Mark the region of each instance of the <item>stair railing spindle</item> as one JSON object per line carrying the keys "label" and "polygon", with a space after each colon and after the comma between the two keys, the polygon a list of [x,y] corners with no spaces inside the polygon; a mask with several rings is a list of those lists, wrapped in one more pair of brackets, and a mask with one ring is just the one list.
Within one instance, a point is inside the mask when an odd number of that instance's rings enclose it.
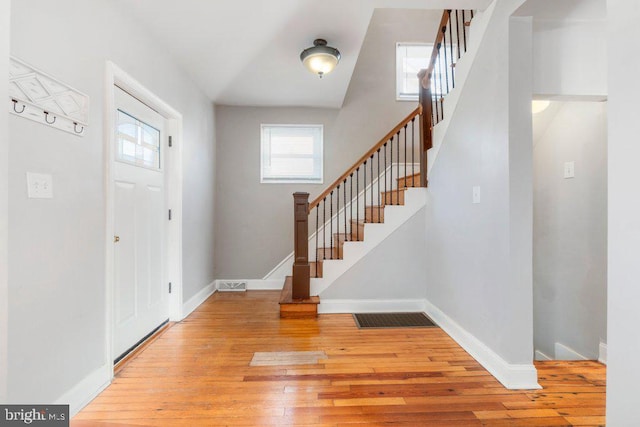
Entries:
{"label": "stair railing spindle", "polygon": [[[374,160],[373,162],[374,155],[372,154],[370,158],[370,190],[372,207],[371,208],[372,212],[371,215],[373,218],[373,214],[374,186],[374,177],[373,172]],[[378,207],[380,204],[378,199],[378,201]]]}
{"label": "stair railing spindle", "polygon": [[389,144],[385,143],[383,147],[384,159],[384,190],[386,194],[387,192],[387,145]]}
{"label": "stair railing spindle", "polygon": [[330,259],[334,259],[334,254],[333,247],[334,249],[333,240],[333,195],[334,191],[331,191],[330,196]]}
{"label": "stair railing spindle", "polygon": [[[377,191],[379,200],[380,200],[381,195],[380,190],[381,192],[380,183],[380,175],[381,177],[380,170],[380,149],[378,149],[377,152]],[[381,210],[381,203],[379,202],[378,205],[378,217],[380,220]]]}
{"label": "stair railing spindle", "polygon": [[414,184],[415,176],[415,148],[414,144],[415,140],[415,117],[411,122],[411,136],[412,134],[411,143],[412,167],[412,169],[411,187],[415,187],[415,182]]}
{"label": "stair railing spindle", "polygon": [[316,222],[315,243],[315,277],[318,278],[318,268],[319,264],[318,251],[318,241],[319,235],[318,237],[319,227],[319,210],[316,206],[315,210],[316,212]]}
{"label": "stair railing spindle", "polygon": [[448,21],[450,48],[450,52],[451,64],[447,66],[451,71],[451,79],[452,83],[451,87],[455,89],[455,78],[454,57],[454,53],[452,33],[452,31],[451,10],[448,10],[449,21]]}
{"label": "stair railing spindle", "polygon": [[405,184],[405,188],[407,185],[406,186],[407,173],[407,126],[409,125],[405,125],[404,128],[404,170]]}
{"label": "stair railing spindle", "polygon": [[364,178],[363,185],[363,204],[365,212],[365,221],[366,223],[367,209],[367,194],[366,189],[367,183],[366,185],[367,171],[366,169],[367,163],[366,159],[363,164],[364,164],[363,173],[363,180]]}
{"label": "stair railing spindle", "polygon": [[357,227],[356,236],[358,241],[360,240],[359,231],[359,179],[359,168],[357,168],[356,171],[356,219],[358,223]]}
{"label": "stair railing spindle", "polygon": [[461,56],[460,47],[460,35],[459,16],[459,10],[455,10],[456,16],[456,34],[457,54],[457,59],[459,60]]}
{"label": "stair railing spindle", "polygon": [[323,260],[326,260],[326,196],[323,200],[323,243],[322,247],[323,251]]}
{"label": "stair railing spindle", "polygon": [[398,162],[396,182],[396,200],[394,204],[393,202],[393,198],[391,198],[392,205],[399,204],[399,190],[398,179],[400,178],[399,173],[400,175],[400,161],[399,163],[400,157],[400,131],[398,131],[397,136],[397,162]]}
{"label": "stair railing spindle", "polygon": [[447,27],[445,26],[441,28],[443,35],[443,42],[444,64],[442,64],[442,58],[440,58],[440,63],[444,66],[445,80],[445,92],[440,93],[444,96],[444,94],[448,93],[449,83],[449,69],[448,65],[447,46],[447,31],[446,33]]}
{"label": "stair railing spindle", "polygon": [[465,10],[462,10],[463,31],[463,42],[464,50],[465,54],[467,50],[467,36],[466,38],[467,29],[465,13]]}
{"label": "stair railing spindle", "polygon": [[346,208],[347,204],[347,198],[346,194],[347,186],[347,179],[345,178],[343,182],[343,200],[344,220],[344,237],[345,241],[349,240],[351,240],[347,238],[348,234],[347,233],[347,212]]}
{"label": "stair railing spindle", "polygon": [[350,226],[351,236],[353,236],[353,200],[354,202],[353,193],[353,173],[351,173],[349,178],[350,192],[350,201],[351,199],[350,206]]}

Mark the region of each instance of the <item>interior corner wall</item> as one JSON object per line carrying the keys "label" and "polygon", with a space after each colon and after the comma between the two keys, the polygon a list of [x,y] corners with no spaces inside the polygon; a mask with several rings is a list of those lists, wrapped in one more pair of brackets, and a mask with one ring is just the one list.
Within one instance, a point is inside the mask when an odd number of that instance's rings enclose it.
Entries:
{"label": "interior corner wall", "polygon": [[[396,42],[433,42],[442,12],[430,10],[390,9],[375,9],[341,109],[261,107],[216,106],[217,142],[217,179],[216,264],[217,276],[222,279],[254,279],[263,277],[293,251],[293,218],[292,193],[296,191],[309,191],[311,200],[320,193],[391,129],[417,107],[417,102],[395,101]],[[287,184],[260,184],[260,127],[261,123],[277,124],[310,123],[324,124],[324,185]],[[301,65],[300,72],[306,72]],[[308,78],[318,78],[310,74]]]}
{"label": "interior corner wall", "polygon": [[[8,231],[8,150],[9,138],[7,114],[0,114],[0,402],[7,402],[7,383],[8,365],[7,361],[8,327],[8,255],[7,251]],[[10,32],[10,1],[2,1],[0,5],[0,75],[7,76],[9,72]],[[8,82],[4,81],[0,86],[0,98],[8,100]]]}
{"label": "interior corner wall", "polygon": [[640,95],[640,80],[637,75],[640,64],[638,45],[630,42],[640,40],[640,3],[623,0],[607,0],[608,97],[608,285],[607,336],[608,340],[607,391],[607,426],[635,426],[640,418],[640,408],[637,397],[637,386],[640,382],[640,370],[636,360],[640,350],[637,328],[640,323],[640,311],[637,306],[640,299],[640,263],[637,258],[640,253],[640,200],[637,188],[640,181],[640,169],[637,162],[640,157],[638,106]]}
{"label": "interior corner wall", "polygon": [[[80,137],[13,115],[9,115],[9,343],[8,401],[14,403],[53,403],[72,394],[79,399],[88,398],[107,378],[112,361],[106,360],[105,311],[105,202],[104,103],[106,61],[110,60],[183,115],[183,159],[184,163],[183,236],[185,262],[183,266],[185,297],[213,281],[213,220],[214,178],[213,173],[214,137],[212,104],[153,37],[127,15],[119,3],[106,0],[83,2],[72,0],[20,0],[11,3],[11,54],[87,94],[90,98],[89,121],[85,135]],[[53,199],[28,199],[26,193],[26,171],[52,174]]]}
{"label": "interior corner wall", "polygon": [[[538,126],[546,127],[534,144],[534,337],[535,349],[555,359],[555,343],[559,343],[592,360],[598,360],[600,342],[606,342],[607,256],[607,124],[606,102],[559,102],[549,107],[551,117],[533,117]],[[564,163],[572,161],[575,165],[575,178],[564,179]],[[546,110],[533,116],[545,116]]]}
{"label": "interior corner wall", "polygon": [[[532,364],[533,353],[531,265],[531,197],[532,193],[530,104],[531,88],[530,60],[531,56],[531,21],[511,21],[510,16],[522,2],[518,0],[497,0],[485,34],[469,73],[437,158],[429,177],[430,201],[427,205],[426,222],[427,248],[427,300],[509,364]],[[472,188],[479,185],[481,192],[481,204],[472,204]],[[517,60],[524,63],[516,66]]]}
{"label": "interior corner wall", "polygon": [[570,96],[598,96],[604,98],[607,94],[607,65],[606,32],[606,20],[597,21],[541,20],[534,20],[533,64],[534,86],[533,93],[537,95]]}

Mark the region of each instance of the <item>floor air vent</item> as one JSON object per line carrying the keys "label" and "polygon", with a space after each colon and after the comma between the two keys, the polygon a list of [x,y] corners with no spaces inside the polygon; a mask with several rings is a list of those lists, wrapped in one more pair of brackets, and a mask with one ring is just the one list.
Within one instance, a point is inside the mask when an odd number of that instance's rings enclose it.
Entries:
{"label": "floor air vent", "polygon": [[354,319],[358,328],[378,328],[431,327],[437,327],[430,318],[423,313],[403,313],[359,313],[353,314]]}
{"label": "floor air vent", "polygon": [[218,291],[246,291],[247,287],[247,281],[235,281],[223,280],[218,282]]}

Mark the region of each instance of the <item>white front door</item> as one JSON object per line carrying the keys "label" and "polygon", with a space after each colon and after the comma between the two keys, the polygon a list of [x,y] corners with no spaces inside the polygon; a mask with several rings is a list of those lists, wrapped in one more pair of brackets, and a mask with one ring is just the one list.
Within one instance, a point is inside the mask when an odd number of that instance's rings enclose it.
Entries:
{"label": "white front door", "polygon": [[114,86],[116,104],[114,170],[114,287],[114,354],[116,358],[124,354],[146,336],[169,318],[168,285],[166,278],[166,234],[168,214],[165,198],[165,169],[164,148],[166,144],[166,119],[156,112],[119,88]]}

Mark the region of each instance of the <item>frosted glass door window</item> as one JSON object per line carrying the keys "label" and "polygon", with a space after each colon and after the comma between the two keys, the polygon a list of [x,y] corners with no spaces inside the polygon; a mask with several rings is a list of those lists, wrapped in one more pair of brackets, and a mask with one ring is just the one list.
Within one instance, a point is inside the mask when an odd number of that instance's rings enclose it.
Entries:
{"label": "frosted glass door window", "polygon": [[160,131],[157,129],[141,121],[121,110],[117,110],[117,117],[116,135],[117,145],[116,160],[142,167],[159,170],[160,166]]}

